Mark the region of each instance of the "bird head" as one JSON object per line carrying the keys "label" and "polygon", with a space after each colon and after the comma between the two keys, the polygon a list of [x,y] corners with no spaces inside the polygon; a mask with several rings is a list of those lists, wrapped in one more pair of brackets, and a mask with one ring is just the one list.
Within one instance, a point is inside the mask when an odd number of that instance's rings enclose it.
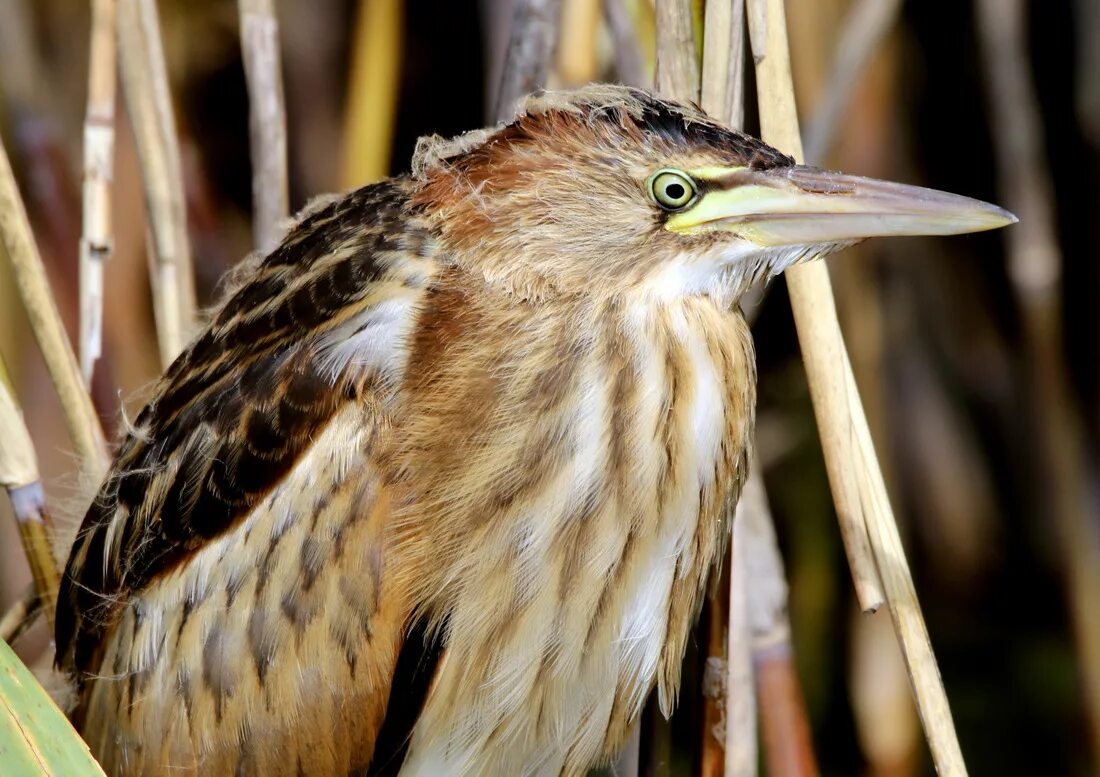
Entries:
{"label": "bird head", "polygon": [[435,225],[453,262],[479,272],[491,283],[530,299],[561,294],[614,294],[637,291],[663,297],[711,292],[733,302],[751,283],[774,276],[790,266],[874,236],[956,234],[991,229],[1015,222],[1013,214],[985,202],[933,190],[826,171],[803,165],[757,139],[722,125],[695,108],[628,87],[597,85],[570,92],[540,93],[526,99],[512,123],[447,140],[422,138],[413,164],[414,201]]}

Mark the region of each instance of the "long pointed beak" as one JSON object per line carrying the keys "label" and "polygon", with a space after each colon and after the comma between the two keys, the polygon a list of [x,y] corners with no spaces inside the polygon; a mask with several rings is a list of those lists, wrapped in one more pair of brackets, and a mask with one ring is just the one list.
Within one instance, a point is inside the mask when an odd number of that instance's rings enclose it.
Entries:
{"label": "long pointed beak", "polygon": [[1016,223],[1018,219],[1007,210],[978,200],[925,188],[831,172],[803,165],[765,171],[737,170],[720,177],[703,178],[704,193],[695,206],[669,217],[665,227],[675,231],[730,231],[762,247],[849,242],[877,236],[948,235],[983,231]]}

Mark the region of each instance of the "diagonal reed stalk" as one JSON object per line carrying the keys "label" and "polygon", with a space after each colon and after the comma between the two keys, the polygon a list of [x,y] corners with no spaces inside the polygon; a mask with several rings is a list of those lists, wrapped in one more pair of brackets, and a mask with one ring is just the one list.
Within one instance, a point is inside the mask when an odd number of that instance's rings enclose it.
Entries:
{"label": "diagonal reed stalk", "polygon": [[273,0],[239,0],[241,49],[249,97],[249,119],[252,177],[254,246],[264,254],[274,249],[280,240],[283,222],[288,213],[287,144],[285,106],[282,80],[278,22]]}
{"label": "diagonal reed stalk", "polygon": [[38,601],[52,629],[59,581],[59,574],[51,549],[48,517],[33,444],[14,396],[5,376],[6,370],[0,370],[0,438],[4,439],[0,447],[0,484],[7,490],[19,529],[24,551],[30,566]]}
{"label": "diagonal reed stalk", "polygon": [[104,267],[112,252],[111,189],[113,171],[117,67],[116,62],[116,36],[117,0],[93,0],[86,113],[84,126],[83,173],[83,232],[80,245],[80,320],[79,349],[81,372],[86,384],[90,385],[95,364],[102,352],[102,337],[104,293]]}
{"label": "diagonal reed stalk", "polygon": [[[858,563],[864,567],[862,579],[853,562],[853,572],[865,611],[876,597],[868,597],[867,583],[876,583],[890,610],[936,769],[942,776],[967,774],[946,696],[921,612],[838,324],[826,266],[821,262],[812,262],[787,272],[786,277],[838,514],[848,525],[846,536],[851,561],[852,539],[864,546]],[[756,7],[757,28],[753,31],[763,139],[801,159],[802,151],[792,85],[783,0],[750,0]],[[764,54],[757,47],[757,40],[764,42]]]}
{"label": "diagonal reed stalk", "polygon": [[161,362],[164,368],[180,353],[195,324],[196,305],[181,160],[155,0],[118,0],[118,50],[123,94],[134,133],[149,222],[150,273]]}
{"label": "diagonal reed stalk", "polygon": [[58,395],[67,429],[81,462],[84,473],[95,480],[101,477],[108,465],[107,448],[99,421],[81,377],[79,368],[49,285],[44,265],[38,251],[6,151],[0,142],[0,238],[8,254],[17,288],[26,310],[31,327]]}

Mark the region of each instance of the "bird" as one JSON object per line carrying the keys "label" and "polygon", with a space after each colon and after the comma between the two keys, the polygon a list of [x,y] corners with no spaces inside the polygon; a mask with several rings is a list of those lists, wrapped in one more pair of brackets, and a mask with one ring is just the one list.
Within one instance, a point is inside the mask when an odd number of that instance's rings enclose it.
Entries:
{"label": "bird", "polygon": [[955,234],[1002,227],[1016,220],[1008,211],[967,197],[812,168],[686,104],[620,85],[528,95],[511,121],[451,138],[421,138],[408,173],[309,204],[271,253],[249,259],[233,274],[207,323],[151,390],[84,518],[64,571],[56,615],[57,664],[78,686],[73,721],[107,772],[114,775],[580,775],[616,756],[652,693],[666,716],[673,710],[692,624],[729,539],[731,517],[751,458],[757,373],[752,335],[738,305],[743,292],[793,266],[875,236]]}

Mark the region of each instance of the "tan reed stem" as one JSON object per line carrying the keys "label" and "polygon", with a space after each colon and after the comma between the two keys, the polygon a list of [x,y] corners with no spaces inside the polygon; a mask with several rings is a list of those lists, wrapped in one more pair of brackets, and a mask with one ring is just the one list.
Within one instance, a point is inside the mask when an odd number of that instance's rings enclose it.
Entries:
{"label": "tan reed stem", "polygon": [[704,22],[704,37],[700,104],[708,114],[725,122],[734,129],[740,129],[744,122],[744,65],[745,27],[745,0],[706,0]]}
{"label": "tan reed stem", "polygon": [[[703,760],[703,777],[709,777],[712,772],[730,777],[756,777],[758,761],[757,703],[752,662],[752,633],[749,615],[751,582],[746,567],[749,539],[745,534],[741,508],[734,517],[730,548],[727,552],[729,579],[728,601],[712,600],[710,630],[720,638],[725,633],[725,679],[721,685],[724,691],[725,728],[720,753],[710,753],[719,742],[708,732],[704,732]],[[700,89],[701,105],[708,114],[738,129],[743,125],[744,109],[743,88],[744,76],[743,67],[745,32],[744,0],[707,0],[705,5],[702,68]],[[760,478],[759,472],[753,466],[751,477]]]}
{"label": "tan reed stem", "polygon": [[1005,202],[1021,221],[1005,233],[1010,276],[1021,315],[1030,380],[1034,390],[1034,430],[1040,491],[1053,516],[1064,560],[1065,577],[1083,683],[1082,693],[1088,715],[1094,764],[1100,764],[1100,520],[1089,488],[1082,420],[1067,379],[1069,372],[1063,347],[1061,277],[1064,258],[1057,236],[1054,188],[1045,155],[1040,108],[1030,70],[1027,46],[1027,6],[1019,0],[979,0],[976,8],[993,117],[994,141],[1000,186]]}
{"label": "tan reed stem", "polygon": [[[861,608],[866,612],[876,611],[885,600],[868,537],[862,494],[868,482],[855,467],[855,440],[851,433],[853,419],[846,386],[839,368],[844,350],[827,270],[823,262],[810,262],[787,271],[786,276],[824,451],[825,460],[843,539]],[[748,0],[750,37],[756,63],[761,128],[765,141],[801,159],[801,146],[791,81],[783,5],[772,0]],[[764,20],[765,30],[754,29],[753,17]],[[761,54],[759,45],[762,40],[768,55]],[[772,46],[782,47],[772,57]]]}
{"label": "tan reed stem", "polygon": [[0,142],[0,237],[10,259],[14,277],[32,329],[59,397],[67,428],[83,468],[90,477],[99,478],[108,466],[107,448],[99,421],[82,380],[78,366],[49,286],[46,272],[33,237],[23,202],[20,196],[6,151]]}
{"label": "tan reed stem", "polygon": [[563,0],[554,71],[563,88],[577,87],[599,79],[600,71],[599,40],[601,23],[601,0]]}
{"label": "tan reed stem", "polygon": [[624,0],[604,0],[604,13],[609,33],[613,43],[613,52],[616,76],[622,84],[641,86],[649,82],[642,50],[631,15]]}
{"label": "tan reed stem", "polygon": [[116,62],[116,0],[93,0],[89,61],[88,93],[84,129],[82,209],[83,230],[80,247],[80,324],[79,343],[80,365],[85,384],[90,385],[95,364],[102,352],[102,337],[104,293],[103,281],[105,265],[112,252],[111,187],[113,172],[117,67]]}
{"label": "tan reed stem", "polygon": [[403,16],[403,4],[398,0],[361,0],[358,6],[352,49],[344,127],[344,149],[343,186],[354,187],[385,178],[389,172],[399,86]]}
{"label": "tan reed stem", "polygon": [[495,121],[505,121],[511,119],[517,101],[523,96],[545,85],[554,58],[561,20],[562,0],[516,0],[512,18],[512,25],[494,112]]}
{"label": "tan reed stem", "polygon": [[[732,567],[741,569],[739,576],[743,583],[745,606],[740,613],[731,606],[730,625],[730,650],[732,656],[734,633],[744,634],[751,657],[751,666],[755,679],[756,708],[748,711],[754,713],[758,710],[766,763],[770,774],[809,777],[819,774],[801,686],[794,664],[788,608],[788,586],[758,459],[754,461],[734,518]],[[742,765],[742,771],[733,771],[727,759],[727,776],[755,774],[756,763]],[[731,588],[731,600],[738,595]],[[731,698],[728,705],[740,703]]]}
{"label": "tan reed stem", "polygon": [[33,444],[14,396],[7,381],[0,374],[0,475],[0,484],[7,490],[19,529],[24,551],[28,560],[38,598],[46,612],[49,623],[52,629],[59,580],[59,574],[51,549],[43,489],[40,481]]}
{"label": "tan reed stem", "polygon": [[32,621],[36,618],[40,607],[37,585],[33,582],[28,584],[22,593],[0,617],[0,641],[11,644],[30,626]]}
{"label": "tan reed stem", "polygon": [[278,20],[272,0],[239,0],[241,46],[250,104],[250,141],[252,168],[253,224],[254,244],[259,251],[266,254],[276,247],[281,237],[282,225],[288,214],[287,147],[285,105],[282,79]]}
{"label": "tan reed stem", "polygon": [[150,272],[161,362],[166,367],[183,348],[196,323],[196,308],[193,273],[188,236],[182,167],[155,0],[118,0],[118,33],[119,61],[124,98],[134,133],[149,220],[150,236]]}
{"label": "tan reed stem", "polygon": [[656,0],[656,87],[659,92],[677,99],[695,102],[699,101],[699,69],[696,60],[691,6],[689,0]]}
{"label": "tan reed stem", "polygon": [[[811,262],[786,273],[793,308],[838,514],[862,546],[858,562],[851,552],[852,535],[847,538],[858,590],[859,583],[878,582],[876,594],[885,595],[908,669],[925,732],[938,773],[953,776],[967,774],[948,703],[921,612],[846,351],[840,333],[826,267],[823,262]],[[767,53],[756,65],[763,139],[801,159],[802,153],[791,76],[783,0],[752,0],[767,3]],[[866,610],[869,602],[866,589],[859,598]],[[856,571],[855,562],[863,567],[862,574]]]}

